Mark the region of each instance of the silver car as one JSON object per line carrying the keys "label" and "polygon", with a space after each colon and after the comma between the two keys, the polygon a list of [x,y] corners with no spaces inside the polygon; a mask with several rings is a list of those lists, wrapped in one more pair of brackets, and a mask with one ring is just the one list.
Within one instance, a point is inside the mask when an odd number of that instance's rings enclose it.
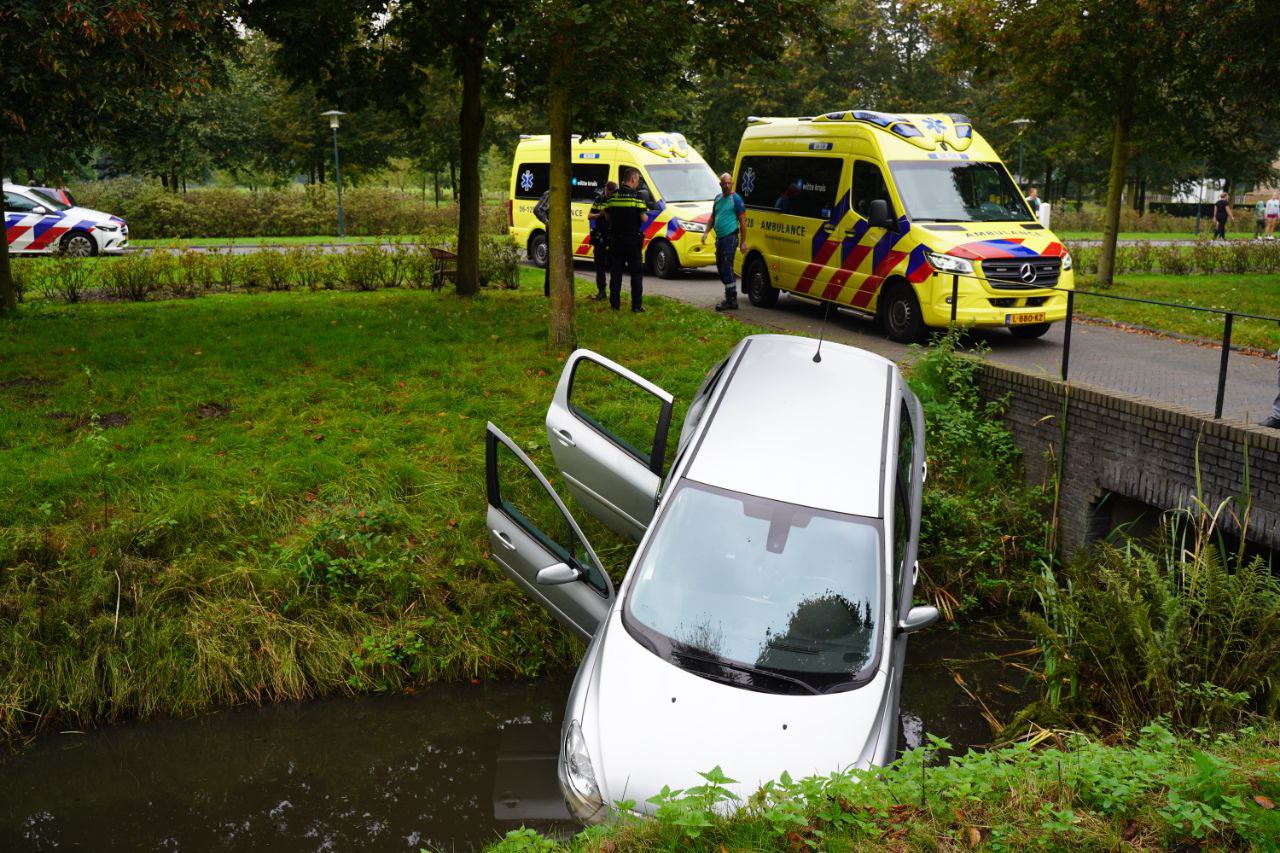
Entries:
{"label": "silver car", "polygon": [[[854,348],[793,336],[761,335],[746,338],[708,375],[690,405],[669,474],[662,476],[673,397],[640,376],[587,349],[573,352],[564,368],[546,419],[547,437],[565,482],[577,502],[611,528],[640,541],[621,586],[615,588],[569,510],[523,451],[491,423],[487,429],[488,524],[493,556],[510,576],[588,645],[568,700],[559,760],[559,782],[572,814],[586,823],[603,821],[618,800],[640,804],[663,788],[702,784],[698,773],[719,765],[738,782],[730,788],[742,798],[785,771],[796,777],[888,763],[896,753],[899,697],[907,635],[936,621],[936,608],[911,606],[925,460],[922,409],[893,362]],[[637,422],[634,405],[621,404],[636,397],[650,405],[651,417]]]}

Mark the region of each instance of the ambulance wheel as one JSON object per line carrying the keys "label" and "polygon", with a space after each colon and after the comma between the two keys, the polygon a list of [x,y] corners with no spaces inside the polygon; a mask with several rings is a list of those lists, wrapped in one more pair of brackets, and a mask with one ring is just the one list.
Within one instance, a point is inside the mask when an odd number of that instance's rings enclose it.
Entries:
{"label": "ambulance wheel", "polygon": [[743,277],[748,299],[753,306],[762,307],[771,307],[775,305],[779,296],[779,291],[771,285],[770,277],[765,263],[759,255],[754,255],[747,260],[743,273]]}
{"label": "ambulance wheel", "polygon": [[548,241],[544,232],[537,232],[530,238],[528,246],[528,254],[534,265],[540,268],[546,268],[549,257]]}
{"label": "ambulance wheel", "polygon": [[1009,330],[1013,337],[1023,339],[1032,339],[1044,336],[1049,331],[1051,324],[1047,323],[1030,324],[1017,326],[1011,326]]}
{"label": "ambulance wheel", "polygon": [[668,242],[658,242],[650,250],[648,254],[648,264],[651,272],[659,278],[671,279],[676,277],[681,269],[678,256],[674,249]]}
{"label": "ambulance wheel", "polygon": [[881,320],[884,329],[889,339],[902,343],[914,343],[923,340],[926,330],[921,314],[921,310],[913,287],[905,283],[901,282],[893,286],[882,309]]}
{"label": "ambulance wheel", "polygon": [[97,245],[93,237],[83,230],[73,230],[65,235],[60,242],[60,247],[63,254],[73,257],[89,257],[97,254]]}

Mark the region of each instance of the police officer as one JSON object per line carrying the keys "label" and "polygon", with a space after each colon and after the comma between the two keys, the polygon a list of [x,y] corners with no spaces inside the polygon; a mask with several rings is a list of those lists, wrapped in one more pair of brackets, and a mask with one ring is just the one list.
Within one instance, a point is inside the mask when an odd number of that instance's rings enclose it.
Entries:
{"label": "police officer", "polygon": [[631,310],[637,314],[645,311],[642,301],[643,285],[643,273],[641,252],[643,241],[641,229],[648,207],[645,199],[638,190],[640,177],[639,170],[633,167],[623,167],[621,171],[621,185],[605,204],[604,211],[609,223],[611,264],[610,303],[612,310],[620,310],[620,303],[623,268],[629,269],[631,284]]}
{"label": "police officer", "polygon": [[551,248],[549,240],[550,233],[549,224],[549,208],[550,188],[544,192],[535,205],[532,212],[542,225],[547,236],[547,257],[544,269],[544,297],[550,298],[549,278]]}
{"label": "police officer", "polygon": [[606,277],[610,270],[610,245],[609,222],[605,212],[606,203],[617,190],[617,184],[609,180],[603,189],[594,199],[588,215],[591,230],[590,237],[595,265],[597,293],[588,298],[600,301],[607,299],[606,286]]}

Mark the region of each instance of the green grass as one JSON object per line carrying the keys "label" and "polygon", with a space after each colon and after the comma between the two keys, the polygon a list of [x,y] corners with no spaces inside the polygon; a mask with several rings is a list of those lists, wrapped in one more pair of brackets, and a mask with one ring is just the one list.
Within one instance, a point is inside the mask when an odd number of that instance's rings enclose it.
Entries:
{"label": "green grass", "polygon": [[1108,745],[1077,736],[1064,737],[1061,747],[1038,750],[1026,744],[966,755],[941,764],[930,761],[942,740],[909,752],[888,768],[800,780],[786,778],[768,783],[728,818],[715,807],[728,801],[725,780],[733,776],[732,756],[705,774],[706,784],[656,797],[657,817],[646,821],[630,818],[584,831],[563,844],[526,829],[510,833],[492,851],[593,851],[919,850],[990,849],[994,850],[1233,849],[1273,850],[1280,833],[1280,766],[1276,759],[1280,733],[1273,720],[1228,737],[1177,737],[1158,724],[1146,727],[1131,743]]}
{"label": "green grass", "polygon": [[[1198,236],[1193,232],[1120,232],[1117,239],[1124,241],[1196,240]],[[1055,229],[1054,233],[1060,240],[1075,241],[1102,241],[1103,231],[1060,231]],[[1251,225],[1248,230],[1230,230],[1226,233],[1229,239],[1252,239],[1254,235]],[[1213,234],[1212,223],[1206,223],[1199,237],[1207,238]]]}
{"label": "green grass", "polygon": [[249,237],[237,238],[211,237],[136,239],[130,240],[130,246],[134,248],[179,247],[282,245],[353,243],[380,243],[402,241],[417,241],[421,235],[350,235],[343,237],[335,235],[311,235],[309,236]]}
{"label": "green grass", "polygon": [[[1105,293],[1269,316],[1280,316],[1280,274],[1157,275],[1121,275]],[[1100,297],[1083,296],[1076,299],[1076,310],[1082,314],[1220,341],[1224,321],[1222,315],[1137,303],[1127,303]],[[1236,319],[1233,330],[1233,343],[1274,352],[1280,345],[1280,325],[1256,320]],[[1087,278],[1078,282],[1081,289],[1088,290],[1096,286]]]}
{"label": "green grass", "polygon": [[[487,291],[473,300],[419,291],[236,294],[140,303],[32,304],[0,325],[5,354],[0,371],[0,734],[11,737],[54,726],[73,728],[126,717],[191,713],[219,705],[393,688],[440,679],[528,675],[573,661],[577,646],[486,559],[483,425],[491,418],[532,454],[554,483],[560,481],[546,446],[543,419],[566,353],[548,352],[540,271],[525,269],[520,291]],[[626,364],[688,402],[703,376],[746,331],[736,322],[656,299],[642,318],[583,302],[577,313],[581,343]],[[625,565],[632,549],[578,511],[577,517],[613,572]]]}

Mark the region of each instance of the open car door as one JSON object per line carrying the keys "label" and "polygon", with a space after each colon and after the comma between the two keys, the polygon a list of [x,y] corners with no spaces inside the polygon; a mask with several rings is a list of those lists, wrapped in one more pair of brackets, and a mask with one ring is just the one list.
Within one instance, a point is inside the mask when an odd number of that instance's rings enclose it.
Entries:
{"label": "open car door", "polygon": [[573,497],[584,507],[613,530],[638,540],[642,536],[656,509],[672,411],[672,395],[633,372],[587,349],[578,349],[567,360],[545,422],[553,455]]}
{"label": "open car door", "polygon": [[491,555],[511,578],[568,628],[588,640],[606,617],[614,597],[614,587],[581,531],[544,476],[512,440],[490,422],[486,432],[487,518]]}

